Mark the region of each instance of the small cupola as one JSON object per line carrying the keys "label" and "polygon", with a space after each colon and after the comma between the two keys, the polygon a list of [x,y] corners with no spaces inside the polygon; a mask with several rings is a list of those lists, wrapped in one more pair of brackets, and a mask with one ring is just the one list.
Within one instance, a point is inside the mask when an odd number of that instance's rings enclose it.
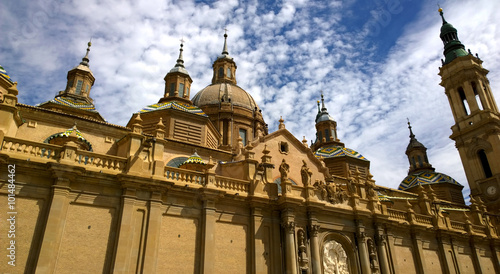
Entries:
{"label": "small cupola", "polygon": [[221,83],[230,83],[236,85],[237,83],[235,74],[237,68],[236,64],[233,59],[228,53],[227,40],[228,34],[227,36],[227,30],[224,36],[224,44],[222,53],[221,53],[213,64],[213,73],[212,84]]}
{"label": "small cupola", "polygon": [[321,92],[321,108],[320,105],[320,101],[317,101],[318,111],[315,119],[316,135],[316,139],[312,147],[313,151],[317,149],[326,145],[333,145],[337,146],[344,147],[344,144],[340,142],[337,136],[337,122],[329,114],[325,106],[323,92]]}
{"label": "small cupola", "polygon": [[184,66],[183,53],[183,41],[181,40],[180,48],[179,52],[179,56],[175,65],[166,75],[164,78],[165,82],[165,86],[164,97],[159,100],[159,104],[160,103],[173,100],[182,101],[191,104],[190,97],[190,91],[191,85],[193,81]]}
{"label": "small cupola", "polygon": [[413,134],[411,125],[408,120],[408,126],[410,133],[410,141],[408,145],[406,150],[406,154],[408,158],[410,166],[408,174],[411,174],[418,171],[425,170],[429,170],[434,171],[434,169],[429,162],[426,151],[428,149],[414,137],[416,136]]}
{"label": "small cupola", "polygon": [[92,87],[95,81],[94,75],[93,74],[89,67],[89,61],[90,63],[89,55],[91,44],[89,40],[86,54],[78,65],[69,71],[67,75],[67,85],[64,91],[61,91],[57,97],[63,96],[64,97],[71,97],[82,100],[92,103],[93,101],[89,96]]}

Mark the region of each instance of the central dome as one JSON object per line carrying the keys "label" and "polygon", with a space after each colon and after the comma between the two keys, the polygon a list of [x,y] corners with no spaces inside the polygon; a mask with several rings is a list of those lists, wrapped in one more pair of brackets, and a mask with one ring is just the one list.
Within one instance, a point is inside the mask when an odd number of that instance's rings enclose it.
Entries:
{"label": "central dome", "polygon": [[200,107],[211,105],[218,105],[222,102],[232,103],[233,105],[245,108],[252,111],[259,109],[257,104],[250,94],[238,86],[230,83],[218,83],[207,86],[196,94],[192,99],[193,104]]}

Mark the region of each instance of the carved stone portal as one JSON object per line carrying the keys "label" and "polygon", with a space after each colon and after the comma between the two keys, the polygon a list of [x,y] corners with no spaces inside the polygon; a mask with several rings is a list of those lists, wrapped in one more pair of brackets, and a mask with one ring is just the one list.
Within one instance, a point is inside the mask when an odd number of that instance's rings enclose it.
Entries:
{"label": "carved stone portal", "polygon": [[345,251],[341,244],[334,240],[330,240],[324,244],[323,253],[323,265],[325,274],[345,274],[349,273],[348,259]]}

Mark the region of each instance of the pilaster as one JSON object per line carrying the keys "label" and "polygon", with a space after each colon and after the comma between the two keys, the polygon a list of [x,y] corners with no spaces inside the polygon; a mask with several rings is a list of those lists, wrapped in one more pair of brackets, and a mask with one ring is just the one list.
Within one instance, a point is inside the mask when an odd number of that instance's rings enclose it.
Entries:
{"label": "pilaster", "polygon": [[144,263],[143,272],[146,273],[153,273],[156,271],[156,267],[158,254],[159,241],[161,230],[162,213],[161,206],[162,202],[161,201],[162,193],[155,191],[151,193],[151,198],[149,202],[149,208],[148,225],[146,238],[146,242]]}
{"label": "pilaster", "polygon": [[215,234],[216,214],[215,201],[214,197],[207,197],[205,194],[203,198],[202,221],[202,227],[201,248],[202,252],[201,257],[201,265],[202,273],[210,274],[211,273],[216,273],[216,270],[214,269],[215,253]]}
{"label": "pilaster", "polygon": [[41,248],[37,263],[36,270],[37,273],[54,273],[56,264],[57,254],[58,254],[65,223],[67,213],[69,206],[68,198],[70,190],[70,180],[66,178],[60,177],[58,173],[52,188],[52,199],[46,224]]}
{"label": "pilaster", "polygon": [[130,273],[130,262],[136,258],[132,258],[133,235],[134,221],[134,204],[136,200],[136,189],[129,187],[123,189],[121,209],[121,216],[119,225],[118,238],[116,249],[116,253],[113,272],[116,273]]}

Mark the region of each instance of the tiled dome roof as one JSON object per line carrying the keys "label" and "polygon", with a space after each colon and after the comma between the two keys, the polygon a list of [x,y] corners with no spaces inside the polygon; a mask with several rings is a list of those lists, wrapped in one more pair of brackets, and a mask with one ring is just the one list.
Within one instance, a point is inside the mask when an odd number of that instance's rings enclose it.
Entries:
{"label": "tiled dome roof", "polygon": [[50,143],[51,140],[58,138],[66,138],[73,134],[76,135],[77,139],[87,145],[89,151],[92,151],[92,146],[90,142],[84,138],[80,131],[75,127],[77,126],[73,126],[72,128],[66,130],[66,131],[54,134],[48,137],[44,142],[45,143]]}
{"label": "tiled dome roof", "polygon": [[11,82],[13,82],[10,77],[2,66],[0,64],[0,76],[4,77],[6,79]]}
{"label": "tiled dome roof", "polygon": [[198,115],[207,117],[207,115],[199,108],[193,105],[188,104],[186,103],[174,101],[168,101],[170,102],[159,103],[151,105],[145,107],[138,112],[142,113],[149,112],[166,109],[175,109],[179,110]]}
{"label": "tiled dome roof", "polygon": [[359,153],[351,149],[343,147],[333,145],[327,146],[326,146],[319,149],[315,151],[314,155],[318,158],[329,158],[347,156],[363,160],[367,160],[366,158]]}
{"label": "tiled dome roof", "polygon": [[398,189],[401,190],[406,190],[416,186],[419,184],[425,185],[430,184],[448,183],[460,186],[463,186],[451,177],[445,174],[429,170],[424,170],[422,171],[416,172],[409,175],[402,181]]}
{"label": "tiled dome roof", "polygon": [[37,106],[41,106],[50,103],[50,102],[55,103],[61,105],[68,106],[73,108],[85,110],[95,112],[97,112],[94,105],[85,100],[82,100],[70,97],[64,96],[58,96],[51,100],[37,105]]}

